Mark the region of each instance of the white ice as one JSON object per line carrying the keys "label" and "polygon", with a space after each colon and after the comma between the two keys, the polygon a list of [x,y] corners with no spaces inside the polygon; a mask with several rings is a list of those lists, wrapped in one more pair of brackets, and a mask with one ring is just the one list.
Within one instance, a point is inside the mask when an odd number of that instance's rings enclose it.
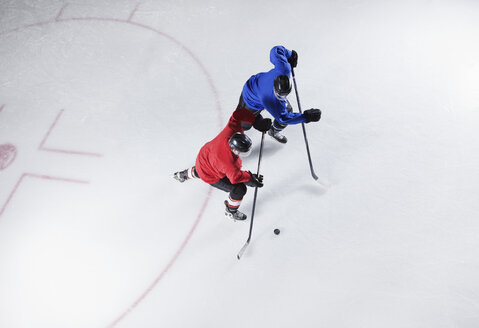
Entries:
{"label": "white ice", "polygon": [[[479,328],[479,2],[471,0],[330,1],[110,0],[2,0],[0,4],[0,291],[0,328],[180,327]],[[244,82],[250,75],[270,69],[269,49],[278,43],[298,52],[297,83],[302,109],[320,108],[324,114],[320,122],[306,125],[314,168],[330,188],[324,188],[311,178],[300,124],[285,129],[289,142],[284,146],[266,137],[261,168],[266,184],[258,192],[252,240],[241,261],[235,257],[248,236],[249,222],[232,222],[223,216],[225,194],[198,180],[179,184],[171,175],[193,164],[199,148],[220,131],[235,108]],[[256,171],[260,133],[249,130],[256,147],[243,168]],[[246,214],[251,215],[253,189],[249,189],[241,207]],[[296,97],[290,99],[297,112]]]}

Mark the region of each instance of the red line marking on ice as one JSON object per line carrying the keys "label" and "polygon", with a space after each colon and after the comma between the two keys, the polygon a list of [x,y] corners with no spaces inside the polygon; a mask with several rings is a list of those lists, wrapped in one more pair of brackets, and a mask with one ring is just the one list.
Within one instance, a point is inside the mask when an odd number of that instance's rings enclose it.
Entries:
{"label": "red line marking on ice", "polygon": [[19,31],[23,29],[56,23],[74,21],[106,21],[130,24],[141,28],[149,30],[161,36],[166,38],[174,43],[191,56],[200,68],[207,78],[209,86],[214,95],[219,122],[218,128],[222,128],[223,122],[222,111],[219,100],[219,96],[211,76],[206,68],[196,55],[179,41],[169,35],[149,26],[139,23],[122,19],[95,17],[86,17],[80,18],[70,18],[66,19],[60,18],[26,25],[16,28],[0,32],[0,36],[3,35]]}
{"label": "red line marking on ice", "polygon": [[183,241],[178,249],[161,273],[157,277],[150,285],[130,307],[126,310],[113,322],[107,328],[112,328],[118,324],[121,321],[143,301],[162,279],[173,265],[179,257],[183,251],[190,240],[199,223],[200,222],[208,204],[209,199],[213,188],[209,188],[207,196],[198,214],[194,223],[186,237]]}
{"label": "red line marking on ice", "polygon": [[[210,88],[214,96],[218,118],[218,128],[222,128],[223,122],[222,111],[219,99],[219,96],[210,74],[199,58],[188,48],[175,38],[152,27],[129,20],[121,19],[95,17],[73,18],[64,19],[60,18],[61,10],[58,16],[57,14],[57,19],[25,25],[21,27],[1,32],[0,31],[0,36],[6,34],[16,32],[23,29],[61,22],[80,21],[97,21],[125,23],[148,30],[171,41],[191,56],[206,77]],[[161,280],[173,265],[184,249],[189,241],[194,231],[202,218],[203,213],[208,203],[210,194],[212,189],[210,189],[204,204],[187,236],[179,248],[166,267],[141,296],[108,327],[113,327],[125,318],[132,310],[136,308]]]}
{"label": "red line marking on ice", "polygon": [[6,208],[12,199],[14,195],[25,178],[34,178],[65,182],[72,183],[90,184],[89,183],[89,181],[79,180],[66,178],[43,175],[28,173],[23,173],[10,193],[10,194],[0,210],[0,216],[3,214]]}
{"label": "red line marking on ice", "polygon": [[97,153],[85,152],[81,151],[65,150],[61,149],[49,148],[44,146],[52,131],[57,124],[60,118],[64,111],[64,109],[62,109],[59,113],[47,132],[40,144],[38,148],[40,150],[44,151],[62,153],[66,154],[79,155],[97,157],[102,157],[103,155]]}
{"label": "red line marking on ice", "polygon": [[62,21],[60,19],[56,20],[57,19],[53,19],[51,20],[40,22],[29,24],[24,25],[16,28],[0,32],[0,36],[3,35],[9,34],[14,32],[18,32],[18,31],[33,27],[41,26],[53,23],[58,21]]}
{"label": "red line marking on ice", "polygon": [[17,149],[13,144],[7,143],[5,144],[0,144],[0,170],[4,170],[5,169],[13,163],[17,155]]}
{"label": "red line marking on ice", "polygon": [[0,106],[0,112],[4,109],[5,105],[1,105],[3,106]]}
{"label": "red line marking on ice", "polygon": [[69,4],[65,4],[60,10],[55,18],[55,21],[60,21],[61,17],[63,14],[64,10],[68,5]]}
{"label": "red line marking on ice", "polygon": [[132,19],[138,9],[140,5],[140,3],[138,3],[131,13],[127,20],[129,22],[131,22]]}
{"label": "red line marking on ice", "polygon": [[139,23],[122,19],[95,17],[80,17],[76,18],[69,18],[65,19],[61,18],[47,21],[30,24],[24,26],[1,32],[0,35],[3,35],[19,31],[23,29],[45,25],[53,23],[75,21],[106,21],[130,24],[153,32],[169,40],[174,43],[191,56],[196,63],[205,75],[207,79],[210,88],[213,94],[215,99],[217,112],[219,120],[218,119],[219,124],[218,127],[221,128],[223,124],[222,110],[220,105],[218,92],[217,91],[212,78],[208,71],[199,58],[188,48],[179,41],[169,35],[149,26]]}

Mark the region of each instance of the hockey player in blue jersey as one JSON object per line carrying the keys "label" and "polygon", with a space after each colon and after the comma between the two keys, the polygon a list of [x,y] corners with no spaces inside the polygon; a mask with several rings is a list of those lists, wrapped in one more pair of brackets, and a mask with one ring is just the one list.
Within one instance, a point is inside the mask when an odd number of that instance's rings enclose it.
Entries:
{"label": "hockey player in blue jersey", "polygon": [[[292,108],[287,98],[292,88],[290,78],[291,69],[296,67],[298,58],[296,51],[287,49],[282,46],[274,46],[270,52],[270,61],[275,67],[267,72],[259,73],[250,77],[244,85],[237,108],[246,108],[257,116],[257,121],[262,119],[261,112],[264,108],[275,118],[272,126],[268,133],[273,138],[282,143],[287,143],[287,138],[280,133],[287,125],[319,121],[321,117],[321,111],[318,109],[310,109],[306,110],[302,113],[293,113]],[[244,125],[243,128],[247,130],[252,126]]]}

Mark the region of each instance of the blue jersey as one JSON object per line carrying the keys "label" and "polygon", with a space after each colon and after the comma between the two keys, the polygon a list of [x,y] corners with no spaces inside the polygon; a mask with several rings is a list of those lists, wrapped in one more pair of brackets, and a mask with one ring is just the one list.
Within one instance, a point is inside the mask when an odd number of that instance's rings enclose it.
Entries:
{"label": "blue jersey", "polygon": [[291,67],[287,59],[293,55],[291,51],[282,46],[274,46],[270,52],[270,61],[275,67],[267,72],[259,73],[250,77],[245,84],[243,88],[242,94],[244,101],[248,107],[257,111],[265,109],[279,122],[286,125],[291,124],[305,123],[304,116],[300,113],[292,113],[287,111],[287,102],[279,100],[274,93],[274,81],[277,76],[282,75],[286,75],[290,78]]}

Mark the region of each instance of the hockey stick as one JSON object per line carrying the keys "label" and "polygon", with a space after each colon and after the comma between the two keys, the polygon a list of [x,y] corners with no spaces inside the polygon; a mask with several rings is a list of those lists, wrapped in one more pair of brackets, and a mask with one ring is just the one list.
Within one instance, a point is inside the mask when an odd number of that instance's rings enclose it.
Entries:
{"label": "hockey stick", "polygon": [[[252,233],[253,221],[255,210],[255,209],[258,187],[255,187],[252,211],[249,230],[249,234],[246,242],[237,255],[237,259],[239,260],[243,254],[246,248],[249,244],[251,239]],[[262,133],[258,162],[257,175],[259,176],[260,169],[260,165],[262,156],[263,145],[265,132]]]}
{"label": "hockey stick", "polygon": [[[309,146],[304,123],[302,123],[302,129],[306,147],[311,174],[314,180],[318,180],[318,176],[316,175],[314,170],[310,153]],[[297,87],[294,70],[292,66],[291,68],[294,85],[299,112],[302,113],[299,96],[298,94]]]}

